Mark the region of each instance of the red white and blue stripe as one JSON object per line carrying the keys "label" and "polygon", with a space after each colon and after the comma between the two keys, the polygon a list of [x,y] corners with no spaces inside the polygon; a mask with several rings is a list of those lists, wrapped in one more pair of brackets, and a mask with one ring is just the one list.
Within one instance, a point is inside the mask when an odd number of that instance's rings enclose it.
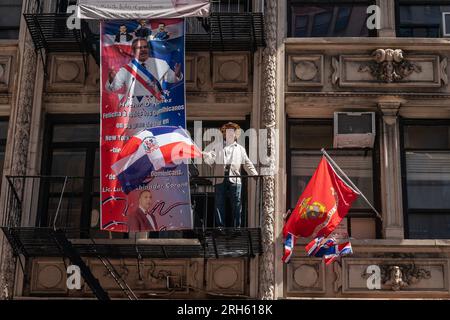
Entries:
{"label": "red white and blue stripe", "polygon": [[284,254],[282,258],[282,261],[285,263],[289,263],[294,250],[295,244],[295,236],[294,236],[290,233],[288,233],[285,239],[284,246]]}
{"label": "red white and blue stripe", "polygon": [[146,129],[131,138],[124,146],[119,154],[118,160],[111,167],[115,173],[118,180],[124,192],[128,194],[131,191],[144,184],[152,172],[178,164],[185,159],[201,157],[201,152],[192,140],[186,130],[180,127],[168,126],[161,126],[153,128]]}
{"label": "red white and blue stripe", "polygon": [[327,238],[319,237],[314,239],[306,245],[305,249],[308,255],[308,256],[323,257],[326,265],[330,264],[338,258],[338,257],[348,255],[353,253],[351,243],[347,241],[339,244],[335,238]]}

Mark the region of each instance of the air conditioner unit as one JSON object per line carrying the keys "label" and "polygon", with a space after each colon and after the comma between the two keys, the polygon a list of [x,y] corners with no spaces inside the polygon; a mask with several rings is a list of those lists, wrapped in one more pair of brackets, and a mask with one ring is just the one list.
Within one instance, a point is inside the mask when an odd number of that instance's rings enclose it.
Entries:
{"label": "air conditioner unit", "polygon": [[333,143],[335,148],[373,148],[375,137],[375,112],[334,112],[334,141]]}
{"label": "air conditioner unit", "polygon": [[443,36],[446,37],[450,37],[450,12],[443,12],[442,15]]}

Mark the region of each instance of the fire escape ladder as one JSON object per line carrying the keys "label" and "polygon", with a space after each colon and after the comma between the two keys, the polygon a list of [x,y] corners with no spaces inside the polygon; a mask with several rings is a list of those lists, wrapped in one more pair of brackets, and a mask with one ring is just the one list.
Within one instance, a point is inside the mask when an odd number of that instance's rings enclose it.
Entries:
{"label": "fire escape ladder", "polygon": [[119,287],[129,300],[138,300],[138,298],[130,287],[107,257],[100,254],[98,252],[95,247],[95,243],[94,239],[91,238],[92,245],[91,248],[92,250],[100,261],[101,261],[105,268],[109,273],[118,285]]}
{"label": "fire escape ladder", "polygon": [[70,259],[71,263],[79,267],[82,275],[84,279],[94,294],[98,299],[103,301],[110,300],[108,293],[103,289],[99,282],[97,278],[95,278],[90,269],[83,260],[80,255],[77,249],[73,247],[72,243],[68,240],[63,231],[59,230],[55,230],[52,234],[54,239],[58,245],[65,255]]}

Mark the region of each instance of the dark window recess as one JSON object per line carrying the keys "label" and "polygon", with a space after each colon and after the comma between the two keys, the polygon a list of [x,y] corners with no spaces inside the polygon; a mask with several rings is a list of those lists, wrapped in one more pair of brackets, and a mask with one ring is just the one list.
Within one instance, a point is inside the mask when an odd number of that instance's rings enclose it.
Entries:
{"label": "dark window recess", "polygon": [[[307,185],[322,157],[321,148],[325,148],[330,155],[342,169],[366,196],[371,203],[378,207],[379,200],[378,161],[378,155],[373,150],[353,149],[333,149],[333,128],[332,121],[316,121],[312,120],[298,121],[292,120],[289,125],[288,130],[289,147],[288,152],[288,191],[287,208],[294,208],[301,194]],[[353,204],[347,216],[348,220],[348,231],[350,236],[356,238],[379,238],[379,224],[374,213],[360,196]]]}
{"label": "dark window recess", "polygon": [[450,123],[423,122],[405,121],[403,127],[403,166],[405,225],[407,238],[415,239],[450,239]]}
{"label": "dark window recess", "polygon": [[[99,177],[100,173],[99,146],[99,126],[98,119],[88,116],[72,117],[68,118],[64,116],[57,117],[51,116],[48,120],[48,126],[46,130],[46,144],[43,157],[43,166],[42,170],[44,177],[40,182],[40,216],[38,220],[39,226],[53,226],[58,206],[60,207],[57,218],[57,226],[68,230],[69,236],[85,238],[86,237],[98,238],[123,237],[122,234],[100,231],[100,210]],[[72,177],[67,180],[60,206],[59,204],[65,176]]]}
{"label": "dark window recess", "polygon": [[289,0],[288,14],[290,18],[289,23],[289,37],[362,37],[375,36],[377,32],[373,32],[367,29],[366,23],[368,16],[366,12],[368,7],[373,3],[370,1],[299,1]]}
{"label": "dark window recess", "polygon": [[3,14],[0,14],[0,39],[18,39],[19,33],[22,5],[22,0],[2,0],[0,3],[0,12]]}
{"label": "dark window recess", "polygon": [[448,1],[397,1],[397,9],[396,13],[397,19],[397,37],[411,37],[434,38],[441,37],[443,34],[443,12],[450,12],[450,5]]}
{"label": "dark window recess", "polygon": [[67,13],[67,9],[69,6],[76,5],[77,1],[78,0],[57,0],[56,3],[56,12],[59,13]]}

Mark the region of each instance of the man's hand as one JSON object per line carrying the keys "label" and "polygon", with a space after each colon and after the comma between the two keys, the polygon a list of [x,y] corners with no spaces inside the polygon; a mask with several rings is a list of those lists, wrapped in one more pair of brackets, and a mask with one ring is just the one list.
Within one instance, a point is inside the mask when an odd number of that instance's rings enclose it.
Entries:
{"label": "man's hand", "polygon": [[112,83],[117,73],[114,69],[110,69],[108,75],[108,79],[110,83]]}
{"label": "man's hand", "polygon": [[176,63],[174,69],[175,75],[179,80],[181,76],[181,65],[180,63]]}

